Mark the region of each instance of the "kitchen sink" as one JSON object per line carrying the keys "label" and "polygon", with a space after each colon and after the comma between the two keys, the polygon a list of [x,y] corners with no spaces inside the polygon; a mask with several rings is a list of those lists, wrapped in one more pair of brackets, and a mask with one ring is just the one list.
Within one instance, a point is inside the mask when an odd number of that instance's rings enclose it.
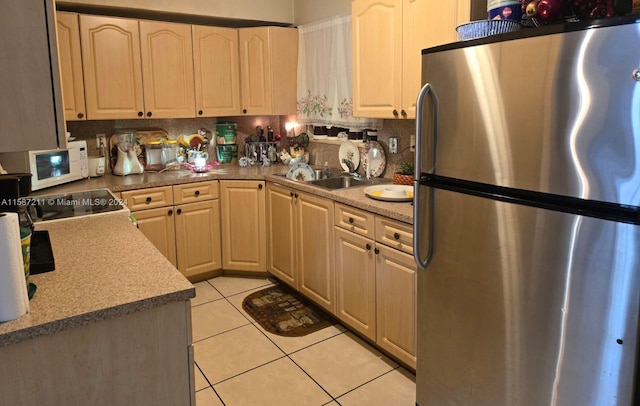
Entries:
{"label": "kitchen sink", "polygon": [[339,177],[333,177],[306,182],[309,184],[323,188],[331,190],[347,188],[353,187],[375,185],[380,184],[389,183],[389,180],[380,178],[373,178],[369,179],[361,178],[356,178],[349,176],[343,176]]}

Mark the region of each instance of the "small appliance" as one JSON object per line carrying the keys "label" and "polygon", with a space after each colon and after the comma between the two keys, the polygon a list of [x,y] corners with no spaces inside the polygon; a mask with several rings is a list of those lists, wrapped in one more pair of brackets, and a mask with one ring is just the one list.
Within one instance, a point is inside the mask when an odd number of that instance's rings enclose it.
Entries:
{"label": "small appliance", "polygon": [[0,153],[0,159],[5,169],[10,172],[20,173],[27,172],[32,173],[31,186],[31,190],[38,190],[89,177],[88,168],[88,161],[86,141],[75,141],[67,143],[67,149],[40,150],[17,152]]}
{"label": "small appliance", "polygon": [[144,172],[144,168],[138,159],[135,147],[135,132],[116,133],[117,145],[117,159],[115,167],[113,169],[113,174],[122,176],[132,174],[140,174]]}

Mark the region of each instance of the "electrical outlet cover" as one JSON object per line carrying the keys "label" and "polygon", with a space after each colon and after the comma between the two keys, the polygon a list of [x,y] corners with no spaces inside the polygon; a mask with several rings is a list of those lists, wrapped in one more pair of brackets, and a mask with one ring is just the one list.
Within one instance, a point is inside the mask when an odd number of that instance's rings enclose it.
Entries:
{"label": "electrical outlet cover", "polygon": [[398,149],[397,142],[397,138],[393,137],[389,139],[389,152],[392,153],[397,153],[397,147]]}

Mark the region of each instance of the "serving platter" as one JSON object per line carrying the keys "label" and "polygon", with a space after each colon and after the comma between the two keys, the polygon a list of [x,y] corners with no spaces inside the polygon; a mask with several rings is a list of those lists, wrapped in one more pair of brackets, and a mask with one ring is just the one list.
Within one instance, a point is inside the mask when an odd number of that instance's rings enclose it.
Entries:
{"label": "serving platter", "polygon": [[342,161],[345,159],[353,164],[354,170],[355,172],[359,166],[360,162],[360,156],[358,148],[353,142],[349,141],[343,141],[340,146],[339,151],[339,160],[340,164],[344,171],[349,172],[349,167]]}
{"label": "serving platter", "polygon": [[300,181],[311,181],[315,180],[315,173],[313,169],[307,164],[303,162],[298,162],[294,164],[289,170],[286,176],[289,179]]}
{"label": "serving platter", "polygon": [[[364,147],[360,153],[360,161],[365,169],[368,167],[370,168],[370,177],[379,177],[383,173],[386,166],[386,156],[383,148],[377,141],[370,141],[365,143]],[[369,161],[369,157],[371,157],[370,163]]]}
{"label": "serving platter", "polygon": [[405,185],[392,185],[381,185],[371,186],[364,189],[364,194],[368,197],[376,200],[392,202],[405,202],[413,200],[413,187]]}

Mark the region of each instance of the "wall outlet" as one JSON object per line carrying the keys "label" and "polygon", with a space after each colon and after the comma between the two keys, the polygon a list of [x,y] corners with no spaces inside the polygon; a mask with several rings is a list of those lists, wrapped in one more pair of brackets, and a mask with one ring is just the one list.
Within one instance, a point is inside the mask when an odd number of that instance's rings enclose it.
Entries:
{"label": "wall outlet", "polygon": [[414,135],[410,135],[410,151],[415,151],[416,140],[416,136]]}
{"label": "wall outlet", "polygon": [[398,143],[397,138],[393,137],[392,137],[390,138],[389,139],[389,152],[392,154],[396,154],[398,151]]}
{"label": "wall outlet", "polygon": [[104,134],[96,134],[96,148],[99,149],[101,145],[106,149],[107,147],[106,139],[106,135]]}

